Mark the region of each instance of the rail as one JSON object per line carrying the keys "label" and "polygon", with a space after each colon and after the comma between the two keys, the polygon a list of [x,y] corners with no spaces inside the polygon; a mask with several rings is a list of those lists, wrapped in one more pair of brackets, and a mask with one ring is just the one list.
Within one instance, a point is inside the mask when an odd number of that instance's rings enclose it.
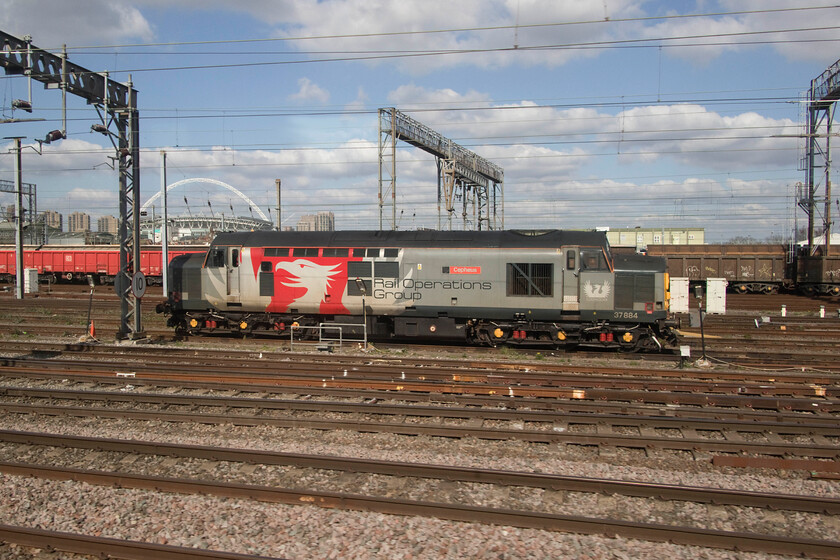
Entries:
{"label": "rail", "polygon": [[[826,558],[837,558],[840,553],[840,545],[833,541],[697,528],[675,525],[656,524],[489,507],[313,490],[299,490],[243,484],[113,473],[33,465],[2,464],[3,471],[13,474],[59,480],[76,480],[93,484],[137,488],[176,493],[196,493],[296,505],[303,503],[324,508],[367,511],[389,514],[431,517],[471,523],[475,522],[554,531],[606,535],[657,541],[667,541],[683,545],[720,548],[733,550]],[[193,549],[141,543],[129,543],[143,548],[139,553],[119,557],[144,560],[154,558],[254,558],[249,556],[206,550],[194,556],[177,556]],[[94,537],[74,536],[74,545],[56,542],[46,543],[55,548],[103,555],[124,553],[128,542]],[[29,535],[25,540],[21,529],[0,525],[0,537],[13,542],[21,542],[33,546],[44,545],[42,533],[36,541]],[[103,550],[102,546],[117,544],[120,548]],[[94,541],[100,548],[87,548]],[[78,545],[83,539],[85,547]]]}
{"label": "rail", "polygon": [[0,524],[0,540],[20,545],[99,557],[104,558],[109,557],[136,560],[184,560],[204,558],[222,560],[251,560],[268,559],[268,557],[228,552],[133,541],[32,528]]}

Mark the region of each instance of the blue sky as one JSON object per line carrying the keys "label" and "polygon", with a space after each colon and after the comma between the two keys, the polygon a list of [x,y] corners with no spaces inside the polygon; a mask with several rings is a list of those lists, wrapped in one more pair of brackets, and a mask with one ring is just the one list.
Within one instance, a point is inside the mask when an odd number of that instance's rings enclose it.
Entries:
{"label": "blue sky", "polygon": [[[748,234],[758,239],[789,234],[794,224],[794,185],[806,177],[799,164],[802,153],[803,95],[814,78],[840,57],[840,2],[823,0],[731,0],[661,1],[621,0],[328,0],[253,0],[236,4],[219,0],[5,0],[0,29],[15,36],[31,35],[36,46],[53,51],[66,44],[71,61],[125,83],[130,75],[138,92],[141,139],[141,201],[160,191],[160,150],[167,150],[168,182],[204,177],[233,185],[267,212],[276,205],[274,179],[283,179],[283,225],[294,225],[301,214],[333,210],[338,230],[378,228],[378,108],[393,106],[504,168],[505,228],[704,227],[711,242]],[[37,184],[39,210],[86,211],[93,216],[117,214],[117,174],[105,164],[114,151],[105,138],[89,131],[99,117],[84,101],[68,96],[68,139],[45,147],[42,156],[27,148],[23,157],[24,181]],[[1,124],[0,179],[14,179],[8,136],[26,136],[25,145],[61,126],[61,95],[33,82],[33,114],[11,110],[11,101],[28,96],[25,78],[0,75],[2,118],[45,118],[45,122]],[[435,159],[402,143],[397,156],[397,205],[400,229],[438,226]],[[198,213],[221,212],[248,215],[249,206],[228,190],[194,181],[169,196],[176,213]],[[0,194],[2,206],[12,203],[11,195]]]}

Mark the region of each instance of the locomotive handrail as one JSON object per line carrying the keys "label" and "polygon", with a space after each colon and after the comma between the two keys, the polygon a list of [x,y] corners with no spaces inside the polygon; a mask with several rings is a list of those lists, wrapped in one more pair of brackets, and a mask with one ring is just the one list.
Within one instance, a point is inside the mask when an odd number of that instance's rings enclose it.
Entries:
{"label": "locomotive handrail", "polygon": [[[344,342],[355,342],[362,343],[365,350],[367,347],[367,332],[363,323],[334,323],[324,322],[317,325],[302,325],[292,324],[290,331],[290,349],[294,349],[294,334],[295,330],[309,329],[318,331],[319,337],[318,344],[338,342],[339,349]],[[343,327],[362,327],[364,334],[363,338],[359,339],[344,338]],[[324,331],[338,331],[338,339],[324,337]]]}

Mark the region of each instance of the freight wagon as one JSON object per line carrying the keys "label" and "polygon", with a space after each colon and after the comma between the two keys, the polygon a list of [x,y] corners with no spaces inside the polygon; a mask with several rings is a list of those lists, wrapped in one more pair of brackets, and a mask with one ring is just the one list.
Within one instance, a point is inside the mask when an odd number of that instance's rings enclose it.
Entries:
{"label": "freight wagon", "polygon": [[796,290],[806,294],[840,295],[840,256],[823,256],[821,249],[813,256],[807,254],[807,249],[802,248],[796,254],[786,245],[778,244],[724,245],[650,245],[647,249],[648,255],[666,257],[668,270],[671,277],[683,277],[694,283],[701,283],[710,278],[723,278],[727,280],[729,289],[737,293],[775,293],[781,289]]}
{"label": "freight wagon", "polygon": [[[97,282],[104,284],[112,283],[120,268],[120,256],[119,245],[79,245],[75,246],[45,245],[43,246],[24,246],[23,268],[34,268],[38,270],[39,280],[46,282],[67,281],[87,281],[88,274]],[[146,276],[148,284],[160,284],[162,280],[162,248],[156,244],[141,248],[140,269]],[[16,254],[14,246],[0,246],[0,280],[5,282],[14,281],[16,274]],[[175,246],[169,248],[168,255],[170,260],[176,256],[207,251],[205,246]]]}

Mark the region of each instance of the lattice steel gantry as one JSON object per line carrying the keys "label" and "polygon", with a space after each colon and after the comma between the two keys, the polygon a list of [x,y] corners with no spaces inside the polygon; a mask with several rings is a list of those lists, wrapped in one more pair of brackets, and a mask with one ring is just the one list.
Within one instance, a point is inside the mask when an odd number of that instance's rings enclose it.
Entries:
{"label": "lattice steel gantry", "polygon": [[[122,338],[139,338],[144,336],[141,321],[141,297],[145,287],[140,267],[140,203],[139,113],[137,103],[137,91],[132,88],[131,79],[125,85],[109,79],[107,74],[95,73],[71,62],[64,56],[59,56],[33,46],[29,38],[22,40],[0,31],[0,64],[7,74],[25,75],[46,85],[48,89],[59,88],[64,96],[69,92],[96,106],[103,124],[92,126],[93,130],[104,134],[110,138],[116,150],[119,167],[120,245],[120,273],[115,280],[115,288],[121,300],[121,321],[117,337]],[[115,134],[108,126],[112,124],[118,129]]]}
{"label": "lattice steel gantry", "polygon": [[[815,223],[819,209],[818,203],[823,203],[822,223],[825,240],[824,245],[825,256],[830,255],[830,241],[832,225],[831,214],[831,147],[832,127],[835,110],[835,104],[840,97],[840,59],[811,82],[807,107],[806,151],[805,155],[807,172],[804,196],[800,196],[799,204],[808,214],[808,243],[809,253],[813,256],[819,243],[815,245]],[[822,176],[825,197],[819,197],[820,181],[818,169],[823,169]]]}
{"label": "lattice steel gantry", "polygon": [[448,229],[452,229],[452,218],[456,211],[455,204],[460,199],[463,229],[491,230],[504,228],[504,176],[503,169],[399,111],[394,108],[379,108],[379,206],[380,212],[379,229],[384,229],[386,208],[391,208],[390,229],[397,230],[396,195],[396,144],[399,139],[435,156],[437,165],[438,195],[438,229],[442,229],[442,215],[445,211]]}

